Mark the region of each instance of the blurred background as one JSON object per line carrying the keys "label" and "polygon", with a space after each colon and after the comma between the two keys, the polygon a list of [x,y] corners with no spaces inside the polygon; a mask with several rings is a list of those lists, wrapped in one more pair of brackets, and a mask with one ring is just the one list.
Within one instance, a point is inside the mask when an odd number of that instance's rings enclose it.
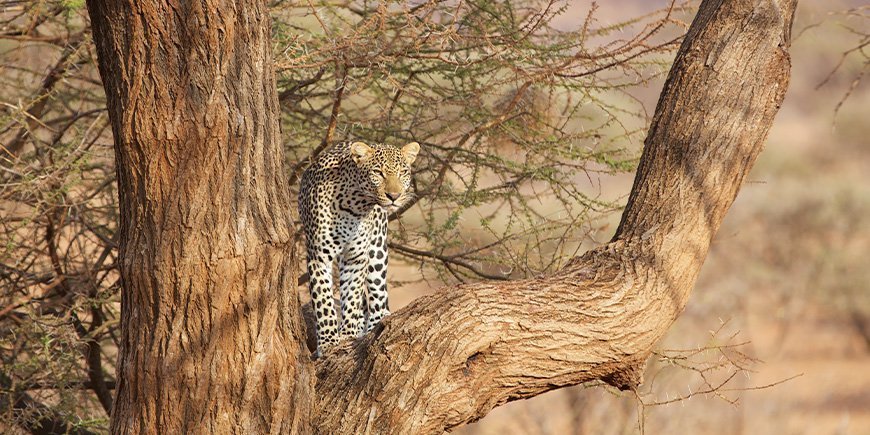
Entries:
{"label": "blurred background", "polygon": [[[391,224],[391,309],[395,311],[421,295],[459,282],[526,277],[556,270],[571,256],[610,240],[628,195],[650,117],[681,37],[693,17],[698,2],[615,0],[602,3],[541,1],[396,2],[338,1],[287,2],[271,1],[276,71],[291,190],[308,162],[336,142],[350,138],[400,145],[414,139],[424,145],[414,171],[419,199],[395,215]],[[769,433],[870,434],[870,216],[870,89],[867,85],[870,8],[861,1],[800,2],[793,30],[791,84],[765,148],[716,237],[689,304],[648,363],[644,384],[637,393],[622,393],[602,385],[582,385],[499,407],[482,420],[457,431],[463,434]],[[0,432],[29,433],[47,421],[65,429],[105,433],[112,399],[120,317],[117,265],[117,197],[111,133],[83,1],[3,1],[0,11]],[[298,287],[301,302],[307,302],[307,287]]]}

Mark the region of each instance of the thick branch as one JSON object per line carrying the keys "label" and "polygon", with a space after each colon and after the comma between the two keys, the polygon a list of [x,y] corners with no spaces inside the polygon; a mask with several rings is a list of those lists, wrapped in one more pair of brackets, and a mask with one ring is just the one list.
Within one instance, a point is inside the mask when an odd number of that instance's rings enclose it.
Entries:
{"label": "thick branch", "polygon": [[319,413],[313,424],[323,433],[437,433],[480,418],[494,407],[511,400],[530,397],[553,389],[599,379],[625,389],[636,387],[643,362],[685,306],[712,239],[761,148],[787,88],[789,73],[788,39],[796,1],[704,0],[678,54],[656,109],[632,192],[616,236],[610,243],[569,262],[562,271],[552,276],[506,283],[483,283],[453,287],[419,299],[393,315],[374,333],[318,362]]}

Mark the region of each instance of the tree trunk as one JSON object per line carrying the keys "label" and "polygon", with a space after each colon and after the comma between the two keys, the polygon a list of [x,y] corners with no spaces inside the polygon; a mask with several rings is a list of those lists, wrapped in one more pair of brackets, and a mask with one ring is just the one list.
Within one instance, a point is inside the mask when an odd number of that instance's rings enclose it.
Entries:
{"label": "tree trunk", "polygon": [[624,389],[636,388],[648,354],[684,308],[711,241],[760,150],[785,93],[789,75],[788,41],[796,0],[704,0],[679,51],[657,107],[626,210],[613,241],[569,262],[560,273],[528,280],[456,286],[419,299],[390,316],[374,332],[312,364],[305,348],[300,310],[294,293],[296,258],[291,245],[292,226],[277,125],[278,109],[271,63],[267,9],[256,0],[245,0],[206,11],[185,1],[177,10],[158,2],[104,2],[88,0],[114,130],[121,206],[122,314],[123,338],[112,427],[114,432],[375,433],[438,433],[481,418],[497,405],[598,378]]}
{"label": "tree trunk", "polygon": [[207,6],[199,2],[113,1],[88,0],[88,6],[113,128],[120,201],[120,261],[123,286],[118,388],[112,419],[113,433],[294,433],[307,430],[314,379],[295,292],[297,265],[292,240],[291,203],[278,124],[279,108],[273,71],[268,10],[261,0],[243,0]]}

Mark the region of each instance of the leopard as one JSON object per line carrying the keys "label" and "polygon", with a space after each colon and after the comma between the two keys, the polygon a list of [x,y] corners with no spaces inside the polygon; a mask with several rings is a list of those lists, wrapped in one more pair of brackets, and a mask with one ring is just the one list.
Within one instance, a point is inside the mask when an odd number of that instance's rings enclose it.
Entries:
{"label": "leopard", "polygon": [[[298,198],[299,214],[306,242],[308,281],[315,321],[317,349],[314,357],[319,357],[342,342],[355,339],[371,331],[389,314],[387,283],[387,265],[388,261],[387,238],[388,216],[407,204],[415,197],[411,168],[420,150],[419,142],[410,142],[400,148],[388,144],[345,141],[317,157],[301,176]],[[338,262],[340,318],[334,304],[333,267]]]}

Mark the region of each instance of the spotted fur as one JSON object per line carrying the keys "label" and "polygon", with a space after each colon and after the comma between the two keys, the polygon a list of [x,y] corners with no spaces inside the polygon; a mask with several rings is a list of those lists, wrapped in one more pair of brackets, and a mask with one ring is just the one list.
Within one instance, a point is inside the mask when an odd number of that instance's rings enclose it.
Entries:
{"label": "spotted fur", "polygon": [[[371,330],[382,319],[389,314],[386,277],[387,257],[387,213],[396,210],[413,197],[410,167],[419,152],[419,144],[412,142],[401,148],[386,145],[355,142],[339,144],[316,160],[302,175],[299,196],[299,212],[306,236],[308,260],[309,284],[316,320],[318,354],[343,340],[357,337]],[[339,286],[341,313],[340,323],[333,301],[333,265],[337,260],[339,265]]]}

